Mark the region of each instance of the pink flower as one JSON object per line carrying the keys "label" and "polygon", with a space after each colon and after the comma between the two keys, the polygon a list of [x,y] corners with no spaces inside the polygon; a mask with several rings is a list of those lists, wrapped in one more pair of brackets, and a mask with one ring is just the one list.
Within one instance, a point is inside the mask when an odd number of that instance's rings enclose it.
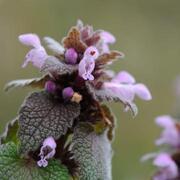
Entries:
{"label": "pink flower", "polygon": [[95,61],[98,57],[99,55],[98,50],[93,46],[89,46],[91,47],[88,47],[84,53],[84,56],[82,60],[80,61],[78,71],[79,69],[79,76],[80,76],[85,80],[94,80],[94,75],[93,77],[92,73],[95,67]]}
{"label": "pink flower", "polygon": [[49,137],[45,139],[43,143],[43,145],[40,150],[40,154],[39,155],[41,159],[37,162],[38,166],[41,167],[46,167],[48,165],[48,161],[46,160],[52,158],[55,154],[56,150],[55,152],[56,147],[56,143],[53,137]]}
{"label": "pink flower", "polygon": [[124,100],[122,101],[132,102],[134,99],[135,95],[136,95],[140,98],[144,100],[151,100],[152,98],[151,94],[147,87],[143,84],[137,83],[139,84],[135,84],[136,81],[132,75],[125,71],[121,71],[113,78],[111,82],[108,82],[104,83],[104,87],[109,89],[110,90],[114,93],[118,95],[120,99]]}
{"label": "pink flower", "polygon": [[40,69],[42,66],[45,60],[48,56],[43,46],[41,45],[39,37],[35,34],[24,34],[19,36],[19,41],[23,44],[27,46],[30,46],[34,48],[32,49],[27,53],[25,57],[25,61],[23,65],[22,66],[22,67],[26,67],[29,62],[30,62],[36,67]]}
{"label": "pink flower", "polygon": [[162,154],[157,155],[153,162],[153,164],[159,168],[159,170],[153,178],[153,180],[168,180],[173,179],[178,177],[178,168],[176,164],[173,160],[169,154],[165,153],[160,153]]}
{"label": "pink flower", "polygon": [[114,36],[110,33],[106,31],[102,31],[100,34],[100,36],[102,40],[103,41],[101,45],[102,45],[102,49],[103,53],[108,53],[109,51],[109,44],[111,44],[115,43],[116,40]]}
{"label": "pink flower", "polygon": [[158,117],[157,117],[155,121],[156,121],[156,124],[163,128],[164,128],[159,139],[157,139],[155,143],[157,144],[155,145],[159,145],[166,144],[170,145],[174,147],[180,147],[180,134],[176,126],[176,121],[174,119],[167,115],[162,116]]}

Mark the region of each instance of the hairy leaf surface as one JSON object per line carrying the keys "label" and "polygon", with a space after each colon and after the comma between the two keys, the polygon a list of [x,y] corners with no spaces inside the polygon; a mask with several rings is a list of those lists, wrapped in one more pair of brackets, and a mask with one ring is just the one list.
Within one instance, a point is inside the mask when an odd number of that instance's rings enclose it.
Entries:
{"label": "hairy leaf surface", "polygon": [[69,102],[65,103],[60,102],[60,100],[55,98],[55,97],[43,91],[41,92],[36,92],[31,94],[25,101],[19,112],[19,133],[18,133],[21,144],[21,152],[27,152],[31,150],[35,150],[39,147],[42,142],[46,137],[51,136],[57,139],[62,135],[63,135],[67,132],[68,128],[71,128],[73,124],[74,119],[79,116],[80,112],[80,105],[76,103]]}
{"label": "hairy leaf surface", "polygon": [[77,70],[77,66],[69,65],[70,64],[65,64],[65,63],[61,61],[57,58],[53,56],[49,56],[45,61],[44,65],[42,66],[41,71],[42,72],[46,74],[48,73],[52,75],[59,75],[70,74]]}
{"label": "hairy leaf surface", "polygon": [[80,179],[85,180],[111,180],[111,163],[112,153],[110,141],[108,140],[106,131],[100,135],[95,133],[91,127],[90,125],[82,123],[75,128],[74,134],[72,142],[72,152],[73,150],[75,160],[79,163],[79,171]]}
{"label": "hairy leaf surface", "polygon": [[5,89],[5,91],[8,91],[16,88],[23,87],[31,86],[32,87],[38,87],[43,88],[45,84],[45,82],[50,78],[47,76],[42,76],[44,77],[37,78],[27,79],[23,79],[11,81],[10,82],[6,84]]}
{"label": "hairy leaf surface", "polygon": [[11,142],[11,143],[0,145],[0,179],[3,180],[58,180],[56,179],[63,180],[69,180],[68,170],[56,160],[50,160],[48,166],[45,168],[39,168],[34,160],[30,159],[21,159],[18,154],[16,145],[15,144]]}

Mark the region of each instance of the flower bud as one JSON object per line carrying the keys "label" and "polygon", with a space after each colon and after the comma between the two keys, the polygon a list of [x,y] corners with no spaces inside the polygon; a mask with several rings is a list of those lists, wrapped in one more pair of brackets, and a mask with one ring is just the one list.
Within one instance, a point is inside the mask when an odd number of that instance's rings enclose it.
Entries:
{"label": "flower bud", "polygon": [[66,63],[71,64],[72,64],[72,65],[77,63],[78,54],[77,53],[74,48],[69,48],[71,49],[67,49],[67,51],[65,53],[65,59]]}
{"label": "flower bud", "polygon": [[74,91],[71,87],[67,87],[63,89],[62,94],[62,95],[65,100],[68,100],[72,98],[74,93]]}
{"label": "flower bud", "polygon": [[50,93],[54,93],[56,89],[56,84],[52,81],[47,81],[45,84],[45,90],[49,92]]}

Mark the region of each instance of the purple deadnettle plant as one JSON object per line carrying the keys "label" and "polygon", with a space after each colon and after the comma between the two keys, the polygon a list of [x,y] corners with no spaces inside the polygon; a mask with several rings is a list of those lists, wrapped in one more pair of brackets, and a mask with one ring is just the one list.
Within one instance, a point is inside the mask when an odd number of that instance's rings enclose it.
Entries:
{"label": "purple deadnettle plant", "polygon": [[[126,71],[122,71],[117,74],[107,68],[116,60],[123,58],[124,54],[118,51],[110,50],[109,45],[115,43],[116,39],[111,33],[103,30],[98,30],[94,31],[92,26],[85,25],[79,20],[77,25],[71,28],[68,34],[59,42],[50,37],[46,37],[43,39],[46,46],[50,53],[47,53],[39,38],[36,34],[24,34],[19,36],[19,41],[23,44],[32,48],[25,57],[22,67],[26,67],[30,63],[39,70],[42,76],[37,78],[16,80],[8,83],[5,88],[6,92],[13,88],[31,86],[39,89],[28,96],[20,108],[17,116],[13,121],[8,124],[4,133],[1,138],[0,155],[0,165],[1,163],[0,177],[5,180],[7,176],[13,179],[31,179],[35,180],[44,179],[56,179],[65,180],[69,179],[94,180],[111,180],[111,165],[112,153],[111,144],[114,134],[115,122],[114,117],[108,106],[102,103],[109,101],[114,101],[119,102],[124,105],[125,111],[130,110],[134,117],[137,113],[137,108],[134,102],[135,96],[147,101],[152,98],[148,89],[143,83],[136,83],[135,79],[131,74]],[[161,142],[168,142],[167,133]]]}

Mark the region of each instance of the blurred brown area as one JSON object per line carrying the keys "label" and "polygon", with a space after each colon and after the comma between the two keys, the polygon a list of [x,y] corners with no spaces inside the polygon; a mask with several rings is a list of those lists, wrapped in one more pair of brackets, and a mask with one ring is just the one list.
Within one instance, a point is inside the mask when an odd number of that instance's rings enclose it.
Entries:
{"label": "blurred brown area", "polygon": [[180,1],[178,0],[125,0],[93,0],[89,1],[85,0],[70,1],[66,0],[0,0],[0,98],[0,128],[1,132],[7,121],[15,117],[19,107],[27,93],[32,91],[32,89],[21,89],[6,93],[3,90],[5,83],[13,79],[28,78],[40,76],[35,68],[29,66],[25,69],[20,68],[24,57],[28,49],[24,47],[18,42],[17,38],[19,34],[31,32],[39,34],[42,37],[48,35],[59,40],[65,35],[70,27],[75,24],[77,19],[81,19],[86,23],[94,25],[94,28],[98,28],[107,30],[113,33],[117,37],[117,42],[113,47],[113,49],[121,50],[126,55],[125,59],[117,62],[112,67],[116,72],[120,70],[127,70],[133,74],[139,82],[147,84],[151,91],[154,99],[150,102],[136,101],[139,108],[139,115],[133,120],[131,115],[123,112],[121,105],[112,103],[112,108],[117,117],[116,138],[113,143],[114,150],[113,167],[113,180],[148,180],[153,170],[152,166],[148,163],[142,164],[139,159],[145,153],[155,150],[154,143],[154,139],[159,135],[159,130],[154,124],[154,119],[157,115],[166,114],[173,112],[172,105],[175,100],[172,91],[172,82],[180,72]]}

